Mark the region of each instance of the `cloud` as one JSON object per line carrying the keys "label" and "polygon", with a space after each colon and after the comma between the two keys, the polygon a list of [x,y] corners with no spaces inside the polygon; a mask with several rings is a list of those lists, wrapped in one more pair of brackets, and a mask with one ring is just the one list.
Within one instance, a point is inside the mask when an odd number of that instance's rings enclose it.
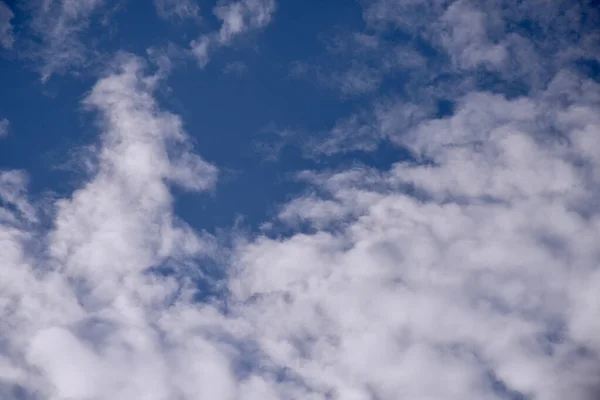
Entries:
{"label": "cloud", "polygon": [[263,161],[268,162],[274,162],[279,161],[282,152],[286,146],[290,145],[293,140],[298,137],[298,133],[288,128],[279,127],[274,123],[269,123],[260,131],[262,137],[254,141],[253,147],[255,152],[262,157]]}
{"label": "cloud", "polygon": [[370,29],[363,32],[349,32],[338,33],[325,42],[326,55],[314,65],[298,62],[292,64],[291,76],[304,77],[310,72],[314,72],[319,83],[340,92],[343,97],[348,98],[372,95],[389,79],[400,72],[405,73],[411,77],[410,81],[414,80],[413,75],[417,75],[428,68],[428,59],[407,44],[397,40],[391,40],[383,34],[372,33]]}
{"label": "cloud", "polygon": [[199,17],[200,7],[193,0],[154,0],[154,2],[158,16],[164,19],[171,20],[198,19]]}
{"label": "cloud", "polygon": [[[422,97],[379,97],[368,110],[340,121],[320,154],[333,154],[337,149],[368,149],[382,139],[412,151],[412,160],[399,161],[386,171],[363,168],[299,173],[311,189],[282,205],[276,221],[288,230],[236,235],[230,247],[205,232],[195,231],[175,214],[173,186],[190,191],[206,191],[214,187],[219,171],[195,153],[179,117],[161,108],[154,95],[171,64],[154,56],[159,71],[152,76],[140,58],[121,53],[85,96],[83,107],[96,115],[100,138],[86,153],[89,177],[76,191],[47,208],[27,191],[27,173],[13,170],[0,172],[0,397],[10,399],[245,399],[397,399],[399,395],[412,399],[596,399],[600,393],[599,259],[600,217],[596,201],[600,192],[600,85],[566,67],[557,71],[543,87],[515,97],[465,84],[452,92],[453,111],[439,116],[427,87]],[[390,7],[377,23],[420,24],[408,19],[408,3],[386,2]],[[495,59],[474,57],[460,50],[452,68],[499,67]],[[479,51],[481,42],[462,41],[462,33],[453,31],[448,48],[473,46]],[[227,32],[240,32],[231,15]],[[369,49],[381,44],[361,38]],[[223,279],[211,275],[216,264]]]}
{"label": "cloud", "polygon": [[227,63],[223,69],[223,73],[230,75],[232,74],[234,75],[241,76],[247,73],[248,69],[247,65],[244,62],[238,61]]}
{"label": "cloud", "polygon": [[[501,2],[475,2],[464,0],[445,2],[386,1],[364,2],[363,18],[368,27],[362,32],[352,32],[333,37],[326,49],[334,60],[342,59],[347,62],[325,62],[313,68],[319,71],[319,81],[346,96],[364,97],[371,105],[359,107],[351,114],[335,122],[326,137],[308,141],[309,154],[330,154],[357,150],[372,151],[383,141],[393,141],[399,131],[407,129],[423,118],[442,113],[439,104],[453,104],[455,100],[473,91],[489,91],[510,96],[523,96],[545,90],[549,82],[563,71],[578,71],[582,62],[598,61],[597,50],[599,45],[597,24],[600,20],[599,11],[583,2],[567,2],[559,1],[525,4],[508,0]],[[392,130],[385,127],[385,120],[395,120]]]}
{"label": "cloud", "polygon": [[192,53],[196,56],[199,66],[202,68],[207,64],[210,57],[210,52],[215,48],[224,46],[228,46],[238,37],[248,32],[258,30],[267,26],[271,20],[276,7],[274,0],[241,0],[237,1],[220,1],[213,10],[214,15],[221,21],[221,26],[218,31],[203,35],[190,43]]}
{"label": "cloud", "polygon": [[[524,3],[512,0],[497,2],[474,2],[463,0],[442,3],[431,1],[424,2],[408,1],[393,2],[382,0],[366,4],[364,12],[365,21],[380,32],[407,31],[424,41],[430,46],[450,58],[453,72],[463,72],[481,67],[497,73],[504,79],[522,80],[530,89],[543,90],[543,86],[561,69],[579,57],[596,57],[594,49],[598,44],[596,25],[600,16],[598,11],[585,2],[551,1],[535,1]],[[580,34],[574,36],[567,33],[575,31]]]}
{"label": "cloud", "polygon": [[14,14],[10,8],[2,1],[0,1],[0,45],[6,49],[11,49],[14,42],[13,28],[11,22],[14,16]]}
{"label": "cloud", "polygon": [[76,68],[84,66],[88,60],[91,51],[81,40],[80,36],[89,26],[93,15],[105,5],[104,0],[83,0],[79,1],[67,0],[52,0],[41,3],[32,2],[26,5],[31,18],[27,27],[27,33],[33,40],[27,55],[41,64],[40,69],[42,81],[46,81],[54,74],[63,73],[71,68]]}
{"label": "cloud", "polygon": [[[215,183],[216,169],[191,152],[179,118],[159,109],[151,93],[157,81],[145,73],[140,59],[123,55],[112,72],[98,82],[85,99],[85,106],[98,113],[102,134],[95,160],[97,168],[90,180],[70,197],[56,201],[50,230],[34,223],[28,216],[37,205],[27,203],[25,174],[18,172],[5,172],[0,181],[3,212],[0,226],[3,282],[0,286],[3,294],[0,309],[4,323],[0,331],[5,357],[0,360],[0,393],[14,393],[15,389],[40,399],[93,398],[119,399],[132,398],[162,399],[176,390],[170,386],[169,358],[167,348],[177,351],[166,343],[160,344],[160,329],[153,327],[154,311],[166,311],[173,298],[186,295],[183,281],[193,279],[187,272],[180,285],[176,285],[176,278],[149,274],[152,267],[166,267],[183,272],[189,262],[213,254],[213,245],[210,236],[196,233],[173,215],[169,186],[178,185],[189,190],[206,190]],[[194,268],[198,277],[202,270]]]}
{"label": "cloud", "polygon": [[[214,184],[217,170],[192,153],[178,117],[160,109],[151,94],[160,81],[145,72],[142,61],[123,54],[109,73],[95,84],[83,104],[97,113],[101,135],[94,161],[98,165],[90,179],[69,197],[56,202],[49,227],[37,223],[38,206],[28,201],[26,174],[16,171],[3,173],[0,183],[3,210],[0,216],[2,291],[0,338],[6,351],[0,360],[0,394],[11,399],[17,391],[33,398],[156,399],[174,398],[249,399],[396,399],[399,392],[413,399],[494,399],[521,398],[593,400],[597,395],[600,366],[597,315],[600,309],[597,241],[600,237],[600,224],[595,200],[600,190],[600,160],[597,151],[599,84],[570,73],[559,74],[543,93],[518,99],[477,91],[460,98],[453,116],[424,118],[398,134],[395,140],[413,151],[416,162],[398,162],[388,172],[357,168],[333,173],[308,171],[300,175],[315,188],[309,195],[293,198],[281,209],[278,221],[292,229],[285,237],[262,234],[238,236],[232,248],[217,247],[215,238],[192,230],[173,214],[170,185],[204,191]],[[220,298],[197,290],[205,278],[203,256],[216,260],[227,275],[217,286]]]}
{"label": "cloud", "polygon": [[4,137],[4,136],[8,135],[8,131],[10,123],[8,119],[4,118],[0,120],[0,137]]}
{"label": "cloud", "polygon": [[[595,294],[600,279],[595,242],[600,234],[597,211],[592,203],[600,188],[598,157],[587,149],[600,128],[597,98],[600,86],[571,75],[560,75],[540,97],[513,100],[480,92],[465,97],[452,117],[422,121],[413,133],[401,136],[402,143],[427,163],[398,163],[388,172],[361,170],[312,175],[316,192],[290,202],[281,212],[282,221],[293,226],[311,225],[313,233],[296,234],[284,239],[261,237],[238,249],[236,269],[229,287],[242,305],[242,316],[253,323],[255,338],[267,355],[318,398],[394,399],[400,392],[412,399],[517,398],[561,399],[567,396],[592,400],[598,393],[597,378],[600,371],[600,342],[595,334],[600,300]],[[576,96],[570,104],[559,104],[559,97],[572,96],[585,87],[594,100]]]}
{"label": "cloud", "polygon": [[218,37],[220,43],[227,44],[231,42],[233,38],[249,30],[258,29],[262,28],[269,24],[275,9],[275,0],[242,0],[233,2],[223,2],[215,7],[214,13],[222,22]]}
{"label": "cloud", "polygon": [[473,69],[481,65],[488,66],[495,69],[502,68],[508,56],[507,50],[503,44],[493,44],[488,37],[486,19],[486,14],[482,11],[476,10],[470,7],[467,2],[458,1],[450,5],[441,18],[443,24],[441,42],[450,55],[456,67],[460,68]]}
{"label": "cloud", "polygon": [[338,120],[330,131],[326,133],[325,139],[320,138],[305,141],[304,148],[305,154],[312,157],[357,151],[367,152],[376,150],[378,145],[384,141],[394,142],[398,136],[435,114],[434,106],[425,102],[416,104],[398,98],[396,99],[387,99],[373,104],[371,109],[360,111]]}

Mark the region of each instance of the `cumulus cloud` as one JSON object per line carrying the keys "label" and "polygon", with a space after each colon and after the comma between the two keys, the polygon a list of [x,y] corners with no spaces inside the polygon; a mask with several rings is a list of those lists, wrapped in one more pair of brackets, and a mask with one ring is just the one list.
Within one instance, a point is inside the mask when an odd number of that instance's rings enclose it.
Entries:
{"label": "cumulus cloud", "polygon": [[220,1],[213,10],[214,15],[221,21],[221,26],[218,31],[203,35],[190,43],[192,53],[196,56],[199,66],[202,68],[207,64],[210,57],[210,51],[214,48],[230,45],[236,38],[250,31],[258,30],[263,28],[269,24],[275,11],[276,6],[274,0],[241,0],[237,1]]}
{"label": "cumulus cloud", "polygon": [[6,49],[10,49],[14,43],[13,28],[11,22],[14,16],[14,14],[10,8],[2,1],[0,1],[0,45]]}

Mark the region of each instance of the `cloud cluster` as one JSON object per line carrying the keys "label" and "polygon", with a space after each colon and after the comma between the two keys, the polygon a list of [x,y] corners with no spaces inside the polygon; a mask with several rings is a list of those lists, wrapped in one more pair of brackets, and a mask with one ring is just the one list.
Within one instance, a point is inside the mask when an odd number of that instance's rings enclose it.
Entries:
{"label": "cloud cluster", "polygon": [[596,399],[600,393],[600,343],[598,336],[600,269],[596,243],[600,234],[600,216],[594,200],[600,191],[600,161],[595,151],[600,130],[600,88],[597,83],[562,73],[537,97],[511,100],[487,93],[472,93],[462,99],[456,113],[450,117],[425,121],[400,138],[421,162],[396,164],[389,172],[358,170],[329,174],[307,174],[319,191],[288,203],[279,216],[286,224],[311,226],[314,233],[294,235],[282,240],[260,238],[239,251],[238,272],[230,285],[236,298],[246,302],[245,317],[252,316],[258,340],[271,357],[292,370],[296,377],[324,398],[363,399],[393,399],[401,395],[413,399]]}
{"label": "cloud cluster", "polygon": [[[533,95],[544,90],[556,75],[565,70],[580,72],[584,63],[600,63],[597,50],[600,46],[600,12],[586,1],[521,2],[510,0],[500,2],[448,1],[381,1],[364,3],[363,17],[366,24],[365,31],[337,36],[327,48],[334,58],[350,59],[336,68],[319,67],[322,82],[337,89],[345,96],[365,96],[370,104],[334,124],[327,138],[319,143],[308,142],[307,153],[322,154],[360,150],[372,150],[382,141],[387,141],[424,118],[432,118],[439,114],[439,102],[449,103],[471,92],[484,90],[509,96]],[[386,82],[398,88],[382,97],[379,90]],[[391,119],[397,120],[394,124],[385,123]]]}
{"label": "cloud cluster", "polygon": [[191,0],[154,0],[154,2],[158,16],[164,19],[171,20],[198,19],[200,8],[197,3]]}

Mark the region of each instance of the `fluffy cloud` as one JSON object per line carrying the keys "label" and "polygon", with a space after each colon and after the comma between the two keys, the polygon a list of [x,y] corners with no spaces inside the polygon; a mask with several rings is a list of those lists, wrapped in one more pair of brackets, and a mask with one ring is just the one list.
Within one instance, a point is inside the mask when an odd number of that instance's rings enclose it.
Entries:
{"label": "fluffy cloud", "polygon": [[[103,131],[96,162],[97,168],[90,180],[70,197],[57,201],[50,229],[35,223],[35,209],[26,199],[26,181],[22,172],[5,172],[0,180],[3,209],[1,230],[2,240],[2,301],[0,310],[4,321],[0,336],[6,352],[1,364],[0,391],[6,399],[20,391],[40,399],[95,398],[137,398],[162,399],[171,394],[169,361],[161,350],[172,346],[162,341],[155,310],[161,312],[160,318],[168,317],[168,305],[178,296],[186,297],[186,289],[173,277],[160,277],[147,273],[154,266],[183,272],[191,260],[204,258],[213,252],[213,240],[208,236],[195,233],[173,215],[169,185],[178,185],[189,190],[206,190],[214,184],[217,170],[192,153],[178,117],[158,109],[151,94],[156,81],[152,76],[145,75],[139,59],[123,56],[113,73],[100,80],[86,98],[85,105],[100,114],[99,122]],[[187,272],[182,280],[192,279],[193,274]],[[202,271],[194,268],[197,277]]]}

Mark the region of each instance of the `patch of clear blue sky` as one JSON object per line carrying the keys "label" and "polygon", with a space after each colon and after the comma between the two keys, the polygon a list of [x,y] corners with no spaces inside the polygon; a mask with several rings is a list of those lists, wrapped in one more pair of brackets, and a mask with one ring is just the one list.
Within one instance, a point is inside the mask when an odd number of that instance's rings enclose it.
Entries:
{"label": "patch of clear blue sky", "polygon": [[[282,140],[264,131],[269,126],[298,129],[305,135],[317,135],[331,128],[336,120],[367,104],[369,97],[342,98],[337,92],[314,81],[289,77],[293,61],[322,62],[325,49],[323,41],[340,31],[358,31],[364,28],[359,3],[331,1],[280,2],[272,23],[252,38],[215,52],[206,68],[201,70],[191,60],[176,65],[167,82],[171,91],[159,91],[157,95],[162,108],[182,116],[186,131],[192,136],[199,154],[218,167],[223,173],[213,194],[189,194],[177,192],[176,211],[193,226],[211,231],[230,226],[241,216],[245,225],[255,228],[275,212],[278,205],[304,188],[292,178],[293,173],[306,168],[320,170],[360,163],[384,169],[407,155],[402,151],[386,145],[369,154],[357,152],[328,158],[323,162],[304,158],[299,148],[284,148],[278,161],[268,162],[255,150],[257,141]],[[79,75],[55,75],[45,84],[40,83],[38,75],[18,62],[2,59],[0,63],[0,86],[4,95],[0,96],[0,117],[10,119],[12,134],[0,143],[0,168],[22,168],[31,174],[31,193],[37,196],[51,191],[63,196],[75,189],[85,177],[72,168],[73,150],[95,142],[98,134],[91,115],[81,109],[80,102],[96,79],[91,69]],[[200,2],[203,21],[199,24],[193,22],[171,23],[157,18],[152,2],[128,2],[124,9],[115,13],[109,28],[93,23],[85,34],[100,44],[99,49],[111,57],[118,50],[143,55],[149,46],[162,47],[170,41],[184,47],[201,33],[218,28],[218,23],[210,13],[214,2]],[[231,62],[243,62],[248,68],[241,76],[223,73],[224,66]]]}

